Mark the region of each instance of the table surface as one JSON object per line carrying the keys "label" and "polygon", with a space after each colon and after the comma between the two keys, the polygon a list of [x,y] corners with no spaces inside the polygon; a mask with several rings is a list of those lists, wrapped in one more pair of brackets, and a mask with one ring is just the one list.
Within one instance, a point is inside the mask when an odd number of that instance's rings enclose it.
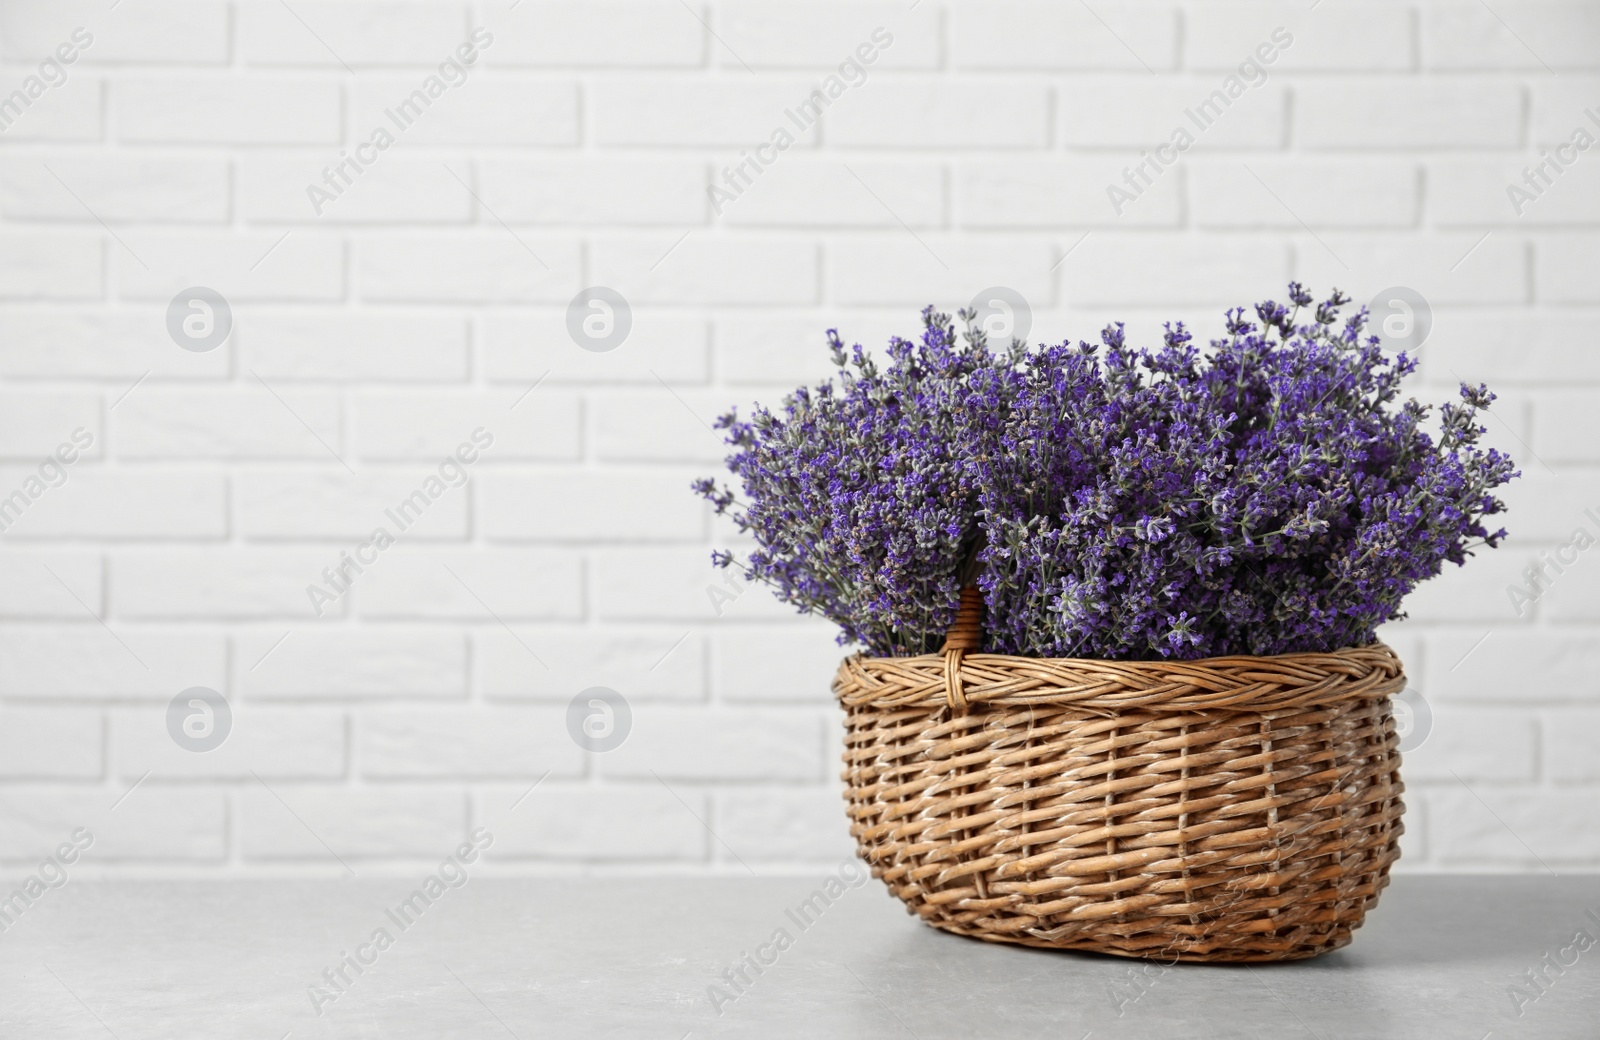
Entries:
{"label": "table surface", "polygon": [[[907,916],[876,880],[850,889],[815,915],[795,913],[827,875],[811,879],[470,879],[414,912],[401,905],[417,884],[403,879],[330,881],[72,882],[41,895],[0,937],[0,1037],[33,1040],[60,1038],[381,1038],[686,1037],[863,1037],[1234,1038],[1356,1039],[1600,1038],[1600,946],[1572,945],[1579,931],[1600,939],[1600,877],[1398,876],[1350,947],[1311,961],[1264,966],[1176,965],[1168,969],[1115,958],[993,945],[940,933]],[[774,960],[737,989],[721,977],[748,952]],[[791,941],[758,950],[782,928]],[[1545,974],[1540,988],[1527,981],[1529,969]]]}

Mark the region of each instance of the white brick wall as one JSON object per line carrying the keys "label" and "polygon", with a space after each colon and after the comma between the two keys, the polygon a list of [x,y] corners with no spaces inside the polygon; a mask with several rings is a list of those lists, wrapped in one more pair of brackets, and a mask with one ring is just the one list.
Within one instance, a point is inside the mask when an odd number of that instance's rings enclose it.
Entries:
{"label": "white brick wall", "polygon": [[[498,871],[762,872],[826,864],[849,850],[835,780],[839,732],[826,685],[839,654],[823,625],[799,621],[760,589],[718,586],[706,553],[727,532],[686,489],[721,457],[708,423],[726,408],[825,371],[824,328],[872,343],[915,329],[921,305],[963,306],[982,288],[1010,285],[1032,304],[1032,339],[1083,338],[1115,318],[1145,335],[1171,317],[1214,333],[1221,308],[1278,293],[1291,276],[1365,297],[1394,284],[1419,289],[1435,308],[1422,379],[1435,400],[1459,377],[1491,380],[1504,397],[1491,436],[1521,461],[1507,547],[1429,585],[1389,635],[1434,711],[1432,736],[1410,756],[1405,869],[1600,869],[1600,550],[1582,554],[1520,618],[1505,589],[1600,508],[1600,443],[1589,424],[1600,403],[1600,147],[1586,151],[1518,216],[1505,187],[1600,114],[1600,7],[1593,3],[1140,0],[1090,6],[1029,0],[798,3],[787,0],[299,0],[291,10],[275,0],[0,0],[0,104],[81,28],[66,80],[0,122],[0,497],[81,427],[93,443],[0,537],[0,863],[23,864],[80,825],[94,830],[93,870],[160,875],[412,870],[488,824]],[[308,594],[481,426],[495,441],[316,617]],[[1105,190],[1171,134],[1281,27],[1292,35],[1229,107],[1119,215]],[[567,333],[567,302],[594,284],[619,290],[633,307],[630,337],[610,352],[583,351]],[[194,685],[222,691],[234,711],[228,741],[210,753],[182,750],[167,731],[168,702]],[[211,352],[181,350],[167,331],[167,303],[190,285],[217,289],[231,305],[232,335]],[[586,753],[568,734],[567,704],[592,686],[623,693],[633,728],[617,751]],[[493,36],[409,128],[387,118],[478,27]],[[880,27],[892,35],[811,127],[787,116]],[[306,191],[380,128],[395,138],[317,213]],[[714,203],[705,190],[783,129],[795,139],[735,198]]]}

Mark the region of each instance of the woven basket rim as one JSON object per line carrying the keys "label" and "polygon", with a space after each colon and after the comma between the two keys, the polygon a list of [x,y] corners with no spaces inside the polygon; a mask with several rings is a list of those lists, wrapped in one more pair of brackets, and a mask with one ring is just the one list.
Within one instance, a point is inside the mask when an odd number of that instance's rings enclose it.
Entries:
{"label": "woven basket rim", "polygon": [[[1164,666],[1179,665],[1203,666],[1216,662],[1251,661],[1295,661],[1299,659],[1331,658],[1352,653],[1377,649],[1394,652],[1383,640],[1376,640],[1371,643],[1358,646],[1342,647],[1332,651],[1307,651],[1273,655],[1224,655],[1213,657],[1184,659],[1123,660],[1105,658],[1043,657],[969,652],[965,655],[968,660],[987,658],[999,660],[1070,662],[1088,665],[1139,666]],[[943,651],[912,655],[871,655],[860,650],[847,657],[890,662],[905,662],[940,658]]]}
{"label": "woven basket rim", "polygon": [[1094,658],[1038,658],[950,650],[907,657],[872,657],[859,652],[844,659],[834,681],[834,693],[847,705],[870,704],[887,708],[946,703],[951,678],[959,682],[965,703],[1004,706],[1058,705],[1113,711],[1133,708],[1267,710],[1394,696],[1406,684],[1401,661],[1387,643],[1377,642],[1325,652],[1305,652],[1275,655],[1234,655],[1186,660],[1125,661]]}

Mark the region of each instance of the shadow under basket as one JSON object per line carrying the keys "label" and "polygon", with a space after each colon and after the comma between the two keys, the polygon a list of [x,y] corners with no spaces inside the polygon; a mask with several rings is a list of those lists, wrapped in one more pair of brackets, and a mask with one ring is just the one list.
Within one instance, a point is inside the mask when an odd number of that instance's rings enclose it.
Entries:
{"label": "shadow under basket", "polygon": [[845,795],[859,854],[909,910],[939,929],[986,940],[1162,960],[1259,962],[1308,958],[1346,945],[1386,885],[1403,827],[1398,742],[1389,699],[1405,685],[1400,659],[1383,643],[1326,653],[1135,662],[1026,658],[981,653],[982,600],[969,588],[942,652],[910,658],[850,657],[840,666],[833,688],[846,711]]}

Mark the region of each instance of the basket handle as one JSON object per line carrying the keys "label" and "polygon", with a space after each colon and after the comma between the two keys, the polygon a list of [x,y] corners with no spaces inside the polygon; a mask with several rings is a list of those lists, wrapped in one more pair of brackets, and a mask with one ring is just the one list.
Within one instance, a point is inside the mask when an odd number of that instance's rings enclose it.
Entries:
{"label": "basket handle", "polygon": [[940,652],[943,657],[947,700],[952,711],[964,712],[968,706],[961,681],[961,663],[967,651],[981,651],[984,603],[981,591],[974,586],[966,586],[961,591],[957,615],[947,634]]}

